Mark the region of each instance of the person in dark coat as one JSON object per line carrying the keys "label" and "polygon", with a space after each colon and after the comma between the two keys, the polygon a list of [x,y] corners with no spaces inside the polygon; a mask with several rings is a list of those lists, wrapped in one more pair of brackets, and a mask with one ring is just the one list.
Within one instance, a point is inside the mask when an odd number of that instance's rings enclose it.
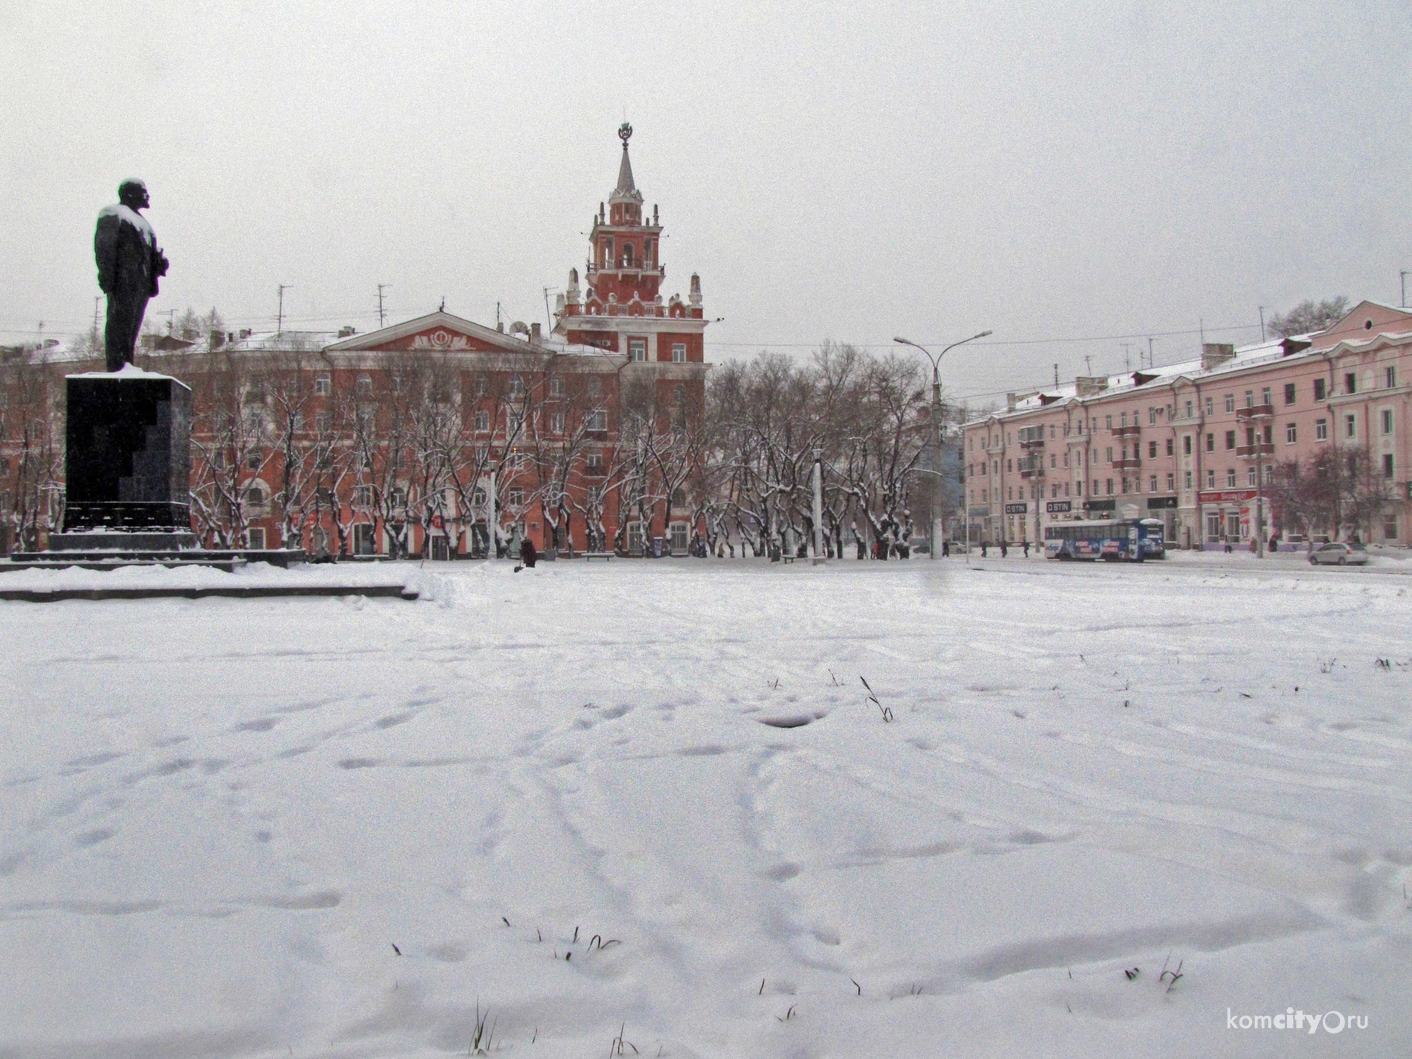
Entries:
{"label": "person in dark coat", "polygon": [[169,263],[159,248],[152,228],[139,211],[150,205],[147,189],[141,180],[129,179],[118,188],[120,202],[100,210],[94,238],[95,255],[100,289],[108,296],[105,335],[105,354],[107,371],[114,372],[133,362],[136,344],[148,300],[158,293],[158,279],[168,271]]}
{"label": "person in dark coat", "polygon": [[1002,558],[1008,557],[1008,544],[1006,539],[1002,538],[1000,541],[1000,550]]}
{"label": "person in dark coat", "polygon": [[988,558],[988,547],[986,541],[982,540],[980,543],[981,553],[983,559]]}
{"label": "person in dark coat", "polygon": [[520,557],[524,566],[531,569],[535,566],[537,555],[535,547],[532,541],[527,536],[523,541],[520,547]]}
{"label": "person in dark coat", "polygon": [[1024,557],[1028,559],[1030,546],[1027,539],[1022,542],[1022,543]]}

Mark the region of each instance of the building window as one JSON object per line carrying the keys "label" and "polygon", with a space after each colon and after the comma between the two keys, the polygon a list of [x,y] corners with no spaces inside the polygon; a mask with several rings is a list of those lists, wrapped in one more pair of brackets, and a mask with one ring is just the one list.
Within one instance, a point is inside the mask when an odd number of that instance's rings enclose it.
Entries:
{"label": "building window", "polygon": [[1158,478],[1155,474],[1150,477],[1150,492],[1155,493],[1158,491]]}
{"label": "building window", "polygon": [[1357,393],[1357,377],[1355,372],[1349,372],[1344,374],[1344,392],[1349,395]]}
{"label": "building window", "polygon": [[601,453],[597,452],[590,452],[587,457],[587,467],[590,474],[601,474],[603,469],[603,458]]}
{"label": "building window", "polygon": [[1272,403],[1271,391],[1270,387],[1263,387],[1261,393],[1261,405],[1271,405]]}
{"label": "building window", "polygon": [[507,490],[507,503],[510,508],[517,509],[523,507],[524,499],[524,490],[518,486]]}
{"label": "building window", "polygon": [[1166,476],[1166,488],[1167,492],[1173,492],[1175,488],[1174,472],[1168,472]]}
{"label": "building window", "polygon": [[489,431],[490,427],[489,414],[487,410],[477,410],[474,416],[474,427],[475,431],[484,433]]}
{"label": "building window", "polygon": [[1229,430],[1225,432],[1225,450],[1232,450],[1236,448],[1236,432],[1233,430]]}
{"label": "building window", "polygon": [[1383,409],[1380,414],[1382,434],[1389,435],[1393,433],[1393,411],[1390,409]]}
{"label": "building window", "polygon": [[1293,444],[1297,442],[1297,424],[1293,423],[1289,423],[1286,427],[1286,443]]}
{"label": "building window", "polygon": [[602,393],[602,381],[595,377],[588,380],[586,389],[589,396],[595,398],[599,397]]}
{"label": "building window", "polygon": [[262,460],[261,456],[257,450],[256,452],[252,452],[247,456],[246,463],[248,469],[252,471],[257,471],[261,468]]}
{"label": "building window", "polygon": [[549,381],[549,395],[552,397],[559,397],[563,395],[563,378],[558,375],[553,375]]}
{"label": "building window", "polygon": [[1320,418],[1315,420],[1315,432],[1316,440],[1323,441],[1328,440],[1328,419]]}
{"label": "building window", "polygon": [[1296,403],[1297,395],[1296,383],[1288,383],[1284,385],[1284,403],[1287,405],[1292,405]]}
{"label": "building window", "polygon": [[1113,495],[1113,478],[1109,478],[1105,480],[1106,484],[1106,495]]}
{"label": "building window", "polygon": [[595,410],[588,415],[587,420],[587,430],[597,432],[606,432],[607,428],[607,415],[605,410]]}
{"label": "building window", "polygon": [[512,374],[509,379],[509,395],[513,398],[517,398],[523,396],[525,388],[523,377],[518,374]]}
{"label": "building window", "polygon": [[1254,407],[1254,394],[1253,390],[1246,390],[1244,394],[1245,403],[1245,407],[1248,408]]}
{"label": "building window", "polygon": [[1209,431],[1206,435],[1206,452],[1214,452],[1214,433]]}
{"label": "building window", "polygon": [[1232,488],[1236,486],[1236,473],[1235,469],[1231,468],[1226,470],[1226,484],[1228,488]]}
{"label": "building window", "polygon": [[1384,479],[1391,480],[1395,478],[1395,463],[1393,454],[1389,453],[1382,456],[1382,470]]}
{"label": "building window", "polygon": [[1256,470],[1254,466],[1249,467],[1247,476],[1248,480],[1247,485],[1253,487],[1257,485]]}
{"label": "building window", "polygon": [[1397,519],[1395,515],[1384,516],[1383,529],[1383,535],[1386,540],[1395,540],[1398,535]]}
{"label": "building window", "polygon": [[672,363],[686,363],[686,345],[683,343],[674,343],[671,348],[672,356]]}
{"label": "building window", "polygon": [[1187,490],[1191,490],[1193,486],[1193,472],[1189,470],[1184,472],[1184,488]]}
{"label": "building window", "polygon": [[1346,438],[1356,438],[1357,434],[1357,419],[1356,414],[1347,414],[1345,417],[1345,434]]}
{"label": "building window", "polygon": [[331,427],[331,417],[329,413],[317,413],[315,417],[315,430],[320,435],[327,434]]}
{"label": "building window", "polygon": [[1193,447],[1191,435],[1183,435],[1183,454],[1189,457],[1192,453]]}
{"label": "building window", "polygon": [[247,489],[245,494],[246,502],[253,506],[259,506],[265,503],[265,496],[263,490],[258,486],[252,486]]}
{"label": "building window", "polygon": [[647,343],[645,338],[629,338],[629,347],[630,359],[635,362],[641,362],[646,360],[646,347]]}
{"label": "building window", "polygon": [[688,527],[686,523],[679,522],[671,524],[670,533],[670,546],[672,551],[678,553],[686,552],[688,545]]}
{"label": "building window", "polygon": [[1226,413],[1233,413],[1235,410],[1235,397],[1233,393],[1227,393],[1224,398],[1224,408]]}
{"label": "building window", "polygon": [[253,527],[246,530],[247,540],[247,547],[253,550],[265,550],[266,546],[266,534],[264,528],[257,527]]}
{"label": "building window", "polygon": [[371,485],[362,484],[364,485],[356,485],[354,489],[353,503],[355,507],[370,508],[373,503],[373,490]]}
{"label": "building window", "polygon": [[1207,489],[1214,489],[1216,484],[1215,469],[1207,469]]}
{"label": "building window", "polygon": [[1389,366],[1385,368],[1385,387],[1393,389],[1396,385],[1396,367]]}
{"label": "building window", "polygon": [[553,434],[561,434],[564,432],[565,416],[563,412],[556,412],[551,414],[550,419],[550,429]]}
{"label": "building window", "polygon": [[1327,393],[1327,381],[1323,378],[1316,378],[1313,382],[1313,392],[1315,401],[1322,401],[1326,399]]}
{"label": "building window", "polygon": [[372,394],[372,380],[368,374],[358,375],[355,386],[356,395],[360,397],[370,397]]}
{"label": "building window", "polygon": [[331,392],[331,378],[329,374],[320,374],[315,377],[315,396],[328,396]]}

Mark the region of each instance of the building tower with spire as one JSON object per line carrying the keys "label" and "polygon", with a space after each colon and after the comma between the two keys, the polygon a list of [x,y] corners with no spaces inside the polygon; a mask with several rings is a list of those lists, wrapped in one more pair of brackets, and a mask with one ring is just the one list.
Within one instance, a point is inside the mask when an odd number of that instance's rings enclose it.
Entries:
{"label": "building tower with spire", "polygon": [[664,301],[660,291],[667,270],[661,259],[662,228],[655,204],[649,221],[643,218],[643,195],[635,185],[628,145],[633,129],[625,122],[618,130],[622,151],[617,183],[605,207],[601,202],[590,232],[591,255],[585,273],[586,289],[581,289],[578,269],[571,269],[566,292],[559,296],[554,333],[568,343],[590,346],[624,356],[631,363],[677,366],[678,370],[665,375],[699,383],[704,379],[704,317],[699,276],[692,274],[686,301],[677,293]]}

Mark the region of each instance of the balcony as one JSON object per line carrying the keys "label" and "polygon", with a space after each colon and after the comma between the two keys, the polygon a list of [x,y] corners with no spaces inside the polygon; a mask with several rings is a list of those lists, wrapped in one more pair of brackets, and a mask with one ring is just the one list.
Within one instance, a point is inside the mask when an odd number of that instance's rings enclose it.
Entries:
{"label": "balcony", "polygon": [[1140,436],[1141,430],[1141,425],[1134,424],[1130,426],[1121,426],[1112,429],[1112,435],[1119,438]]}
{"label": "balcony", "polygon": [[1254,459],[1258,457],[1273,456],[1275,446],[1269,442],[1238,446],[1235,451],[1238,459]]}
{"label": "balcony", "polygon": [[1017,462],[1017,467],[1022,478],[1044,478],[1044,460],[1043,453],[1020,458]]}
{"label": "balcony", "polygon": [[1242,422],[1271,419],[1274,414],[1274,408],[1272,404],[1263,404],[1237,409],[1237,420]]}
{"label": "balcony", "polygon": [[1114,460],[1112,464],[1113,468],[1119,470],[1133,470],[1140,469],[1141,465],[1141,459],[1136,456],[1129,458],[1122,458]]}
{"label": "balcony", "polygon": [[1018,439],[1021,448],[1027,450],[1043,447],[1045,439],[1045,426],[1021,428],[1018,432]]}

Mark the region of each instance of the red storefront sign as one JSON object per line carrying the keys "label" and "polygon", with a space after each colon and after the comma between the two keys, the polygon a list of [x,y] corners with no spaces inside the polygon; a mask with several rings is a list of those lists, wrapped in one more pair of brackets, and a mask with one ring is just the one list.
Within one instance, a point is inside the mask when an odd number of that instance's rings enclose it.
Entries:
{"label": "red storefront sign", "polygon": [[1233,489],[1231,490],[1222,490],[1200,491],[1198,495],[1198,502],[1204,504],[1232,504],[1241,503],[1255,498],[1258,492],[1254,489]]}

